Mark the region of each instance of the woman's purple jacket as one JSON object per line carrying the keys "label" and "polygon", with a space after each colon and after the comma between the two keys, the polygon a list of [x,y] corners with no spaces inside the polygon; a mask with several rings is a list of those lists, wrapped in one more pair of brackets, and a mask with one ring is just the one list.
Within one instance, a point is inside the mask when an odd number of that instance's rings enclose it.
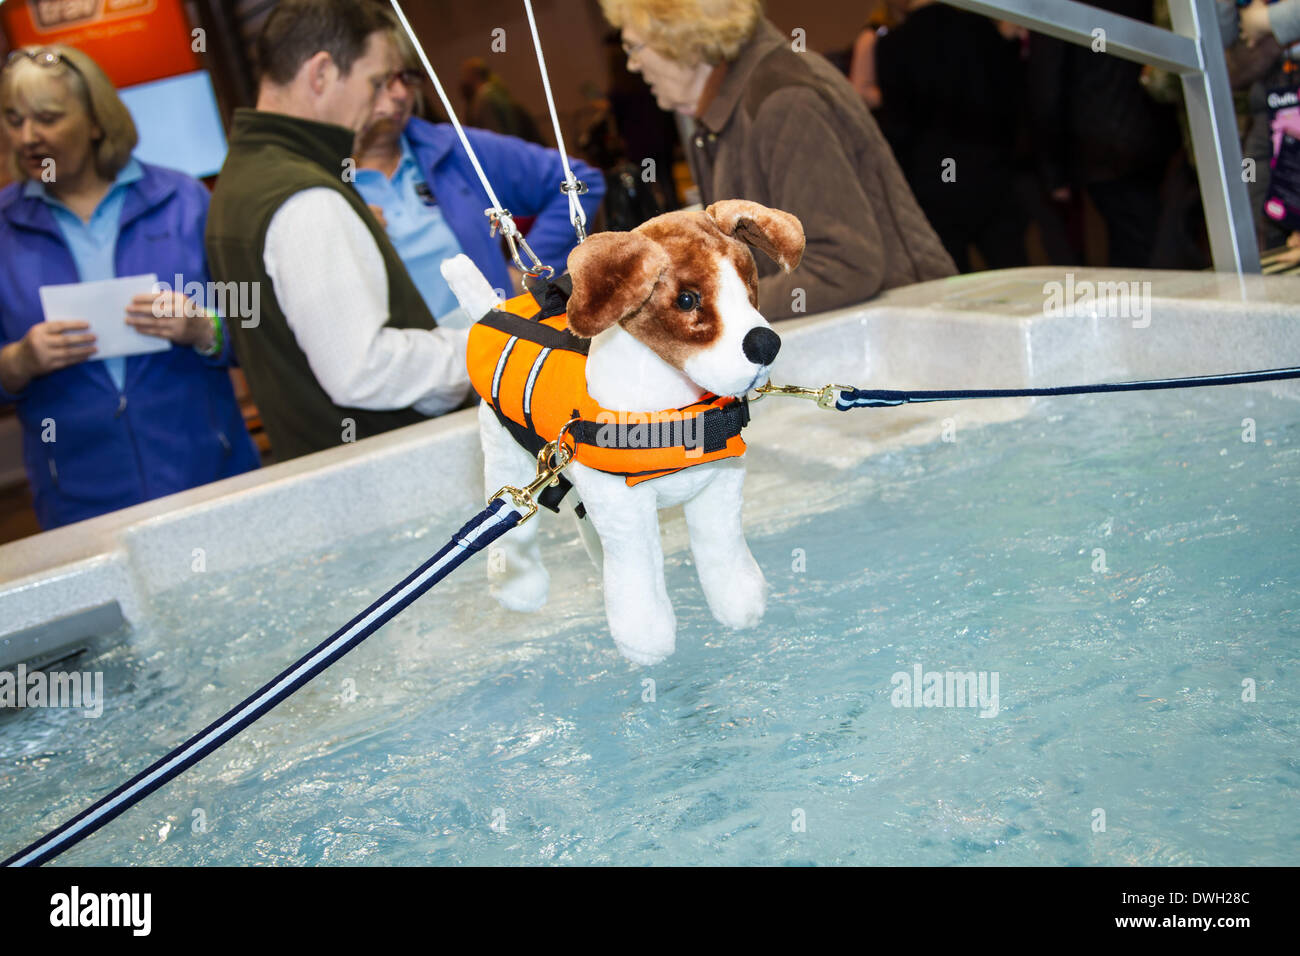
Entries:
{"label": "woman's purple jacket", "polygon": [[[229,338],[222,354],[207,360],[190,348],[172,345],[169,350],[127,358],[124,391],[120,394],[101,361],[86,361],[36,378],[17,395],[0,388],[0,403],[16,402],[23,430],[24,457],[39,522],[47,530],[256,468],[260,457],[246,429],[228,376]],[[174,287],[179,275],[185,284],[209,282],[203,245],[209,194],[202,184],[181,173],[143,163],[144,177],[128,186],[115,253],[117,276],[156,273],[159,281]],[[22,182],[0,190],[0,347],[18,340],[43,318],[39,287],[79,281],[74,259],[45,200],[24,194]]]}

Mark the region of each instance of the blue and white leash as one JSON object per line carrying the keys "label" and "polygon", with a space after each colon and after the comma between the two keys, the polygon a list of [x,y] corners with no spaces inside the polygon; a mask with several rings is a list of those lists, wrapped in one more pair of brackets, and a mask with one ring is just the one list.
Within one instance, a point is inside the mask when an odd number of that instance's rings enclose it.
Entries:
{"label": "blue and white leash", "polygon": [[819,388],[766,385],[755,390],[762,396],[772,395],[810,399],[817,402],[820,407],[842,411],[867,407],[892,407],[906,404],[996,398],[1039,397],[1184,388],[1242,384],[1300,378],[1300,366],[1277,369],[1127,382],[1010,389],[911,390],[861,389],[843,385],[829,385]]}
{"label": "blue and white leash", "polygon": [[441,550],[339,630],[242,702],[139,774],[67,822],[3,862],[4,866],[39,866],[76,844],[222,746],[349,652],[465,562],[531,515],[516,501],[513,505],[496,496],[487,508],[463,526]]}

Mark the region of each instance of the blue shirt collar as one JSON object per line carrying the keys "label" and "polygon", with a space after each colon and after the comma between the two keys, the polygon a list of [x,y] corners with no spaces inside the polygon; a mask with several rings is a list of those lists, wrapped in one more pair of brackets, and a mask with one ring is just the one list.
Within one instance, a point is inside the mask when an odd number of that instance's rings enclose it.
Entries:
{"label": "blue shirt collar", "polygon": [[[132,156],[119,172],[104,199],[105,200],[117,190],[142,179],[144,174],[141,164]],[[52,205],[64,205],[60,200],[48,193],[45,183],[37,179],[28,179],[23,188],[23,197],[37,197]]]}
{"label": "blue shirt collar", "polygon": [[384,182],[396,185],[403,177],[419,172],[418,162],[405,134],[400,137],[400,150],[399,161],[390,177],[386,176],[381,170],[374,168],[360,168],[356,170],[357,181],[373,183]]}
{"label": "blue shirt collar", "polygon": [[404,133],[400,138],[401,150],[401,157],[393,178],[396,179],[406,167],[418,168],[417,162],[407,137]]}

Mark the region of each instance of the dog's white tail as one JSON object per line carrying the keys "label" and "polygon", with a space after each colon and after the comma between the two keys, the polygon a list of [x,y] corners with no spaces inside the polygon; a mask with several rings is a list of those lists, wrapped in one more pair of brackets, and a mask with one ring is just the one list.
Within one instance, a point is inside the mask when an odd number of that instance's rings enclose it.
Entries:
{"label": "dog's white tail", "polygon": [[462,253],[441,262],[440,268],[443,276],[471,323],[475,322],[502,301],[502,290],[494,290],[482,273],[468,256]]}

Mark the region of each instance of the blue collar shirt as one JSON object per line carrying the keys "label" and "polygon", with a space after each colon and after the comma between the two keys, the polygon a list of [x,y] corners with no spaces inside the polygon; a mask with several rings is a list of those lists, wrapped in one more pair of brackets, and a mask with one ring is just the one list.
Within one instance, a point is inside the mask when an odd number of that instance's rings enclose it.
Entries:
{"label": "blue collar shirt", "polygon": [[[40,198],[48,205],[75,262],[79,278],[81,282],[99,281],[116,277],[115,257],[121,217],[129,185],[143,178],[143,171],[139,163],[132,157],[118,174],[108,192],[96,207],[89,221],[84,221],[61,201],[47,191],[43,182],[33,179],[28,179],[23,191],[23,196]],[[126,356],[101,359],[120,393],[124,389]]]}
{"label": "blue collar shirt", "polygon": [[439,270],[441,262],[463,251],[422,174],[405,135],[401,139],[401,159],[391,178],[374,169],[360,169],[356,171],[355,187],[368,204],[380,207],[384,215],[388,235],[434,318],[447,316],[458,308],[458,302]]}

